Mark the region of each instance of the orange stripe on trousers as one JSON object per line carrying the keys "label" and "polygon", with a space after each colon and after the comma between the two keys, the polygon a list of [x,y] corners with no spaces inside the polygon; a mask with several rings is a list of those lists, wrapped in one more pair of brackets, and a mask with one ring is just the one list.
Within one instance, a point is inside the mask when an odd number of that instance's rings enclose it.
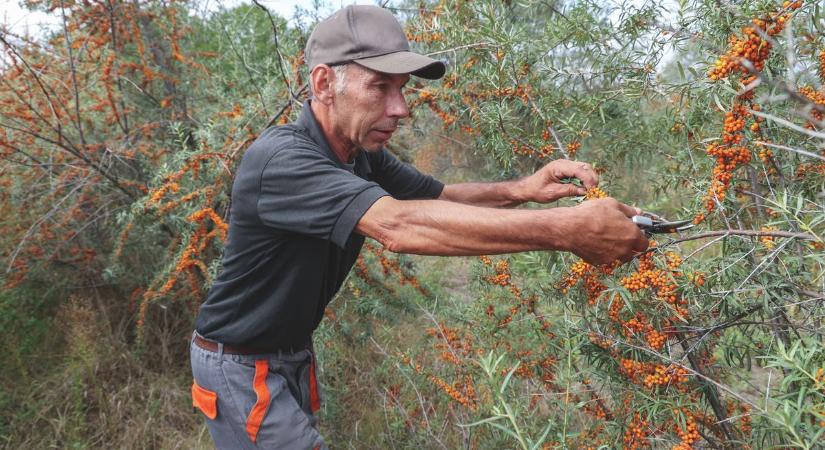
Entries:
{"label": "orange stripe on trousers", "polygon": [[268,373],[268,361],[265,359],[255,361],[255,374],[253,384],[254,390],[257,396],[257,400],[250,413],[247,419],[246,430],[248,435],[252,442],[256,441],[257,435],[264,417],[268,409],[270,402],[270,393],[266,384],[266,380]]}
{"label": "orange stripe on trousers", "polygon": [[316,362],[315,357],[313,354],[310,367],[310,377],[309,381],[310,397],[310,403],[311,411],[313,414],[320,409],[320,399],[316,375]]}

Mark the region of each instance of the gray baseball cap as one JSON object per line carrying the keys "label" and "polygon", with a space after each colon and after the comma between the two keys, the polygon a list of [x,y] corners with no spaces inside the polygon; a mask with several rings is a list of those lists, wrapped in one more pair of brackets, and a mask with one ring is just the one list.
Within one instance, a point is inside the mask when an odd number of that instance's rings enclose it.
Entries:
{"label": "gray baseball cap", "polygon": [[446,67],[443,62],[410,51],[409,43],[401,26],[392,13],[383,8],[367,5],[350,5],[338,11],[316,25],[307,42],[305,53],[306,60],[310,70],[320,64],[332,65],[353,62],[379,72],[391,74],[409,74],[428,79],[439,79],[445,74]]}

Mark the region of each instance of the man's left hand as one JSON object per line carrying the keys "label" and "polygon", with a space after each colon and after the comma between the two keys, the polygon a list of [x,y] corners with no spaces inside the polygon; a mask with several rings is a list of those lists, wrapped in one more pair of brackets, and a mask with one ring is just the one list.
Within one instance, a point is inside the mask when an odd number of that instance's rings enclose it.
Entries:
{"label": "man's left hand", "polygon": [[[525,200],[540,203],[549,203],[565,197],[584,195],[588,188],[597,186],[599,181],[598,175],[590,164],[561,159],[552,161],[527,178],[521,179]],[[569,182],[563,182],[563,180],[575,178],[582,182],[583,187]]]}

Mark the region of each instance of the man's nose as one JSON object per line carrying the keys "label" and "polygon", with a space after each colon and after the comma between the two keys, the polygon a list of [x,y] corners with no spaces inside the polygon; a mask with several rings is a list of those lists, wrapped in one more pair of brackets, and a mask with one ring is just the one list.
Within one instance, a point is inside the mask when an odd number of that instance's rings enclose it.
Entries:
{"label": "man's nose", "polygon": [[402,118],[409,117],[410,114],[408,106],[404,97],[401,91],[399,90],[391,96],[388,102],[387,107],[387,115],[391,117]]}

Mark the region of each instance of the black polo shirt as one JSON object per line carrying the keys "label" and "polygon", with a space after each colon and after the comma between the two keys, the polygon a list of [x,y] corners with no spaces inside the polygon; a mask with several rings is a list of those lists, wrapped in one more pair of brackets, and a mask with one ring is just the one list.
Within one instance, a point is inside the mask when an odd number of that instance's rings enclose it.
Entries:
{"label": "black polo shirt", "polygon": [[198,314],[196,329],[204,337],[227,344],[247,346],[265,351],[300,349],[308,346],[313,331],[321,321],[326,306],[339,289],[354,263],[365,239],[352,231],[367,209],[380,197],[390,195],[398,199],[431,199],[439,196],[443,188],[442,183],[399,161],[385,149],[375,152],[359,152],[352,164],[343,163],[332,153],[307,101],[298,120],[292,124],[267,129],[245,152],[233,183],[229,230],[220,272]]}

